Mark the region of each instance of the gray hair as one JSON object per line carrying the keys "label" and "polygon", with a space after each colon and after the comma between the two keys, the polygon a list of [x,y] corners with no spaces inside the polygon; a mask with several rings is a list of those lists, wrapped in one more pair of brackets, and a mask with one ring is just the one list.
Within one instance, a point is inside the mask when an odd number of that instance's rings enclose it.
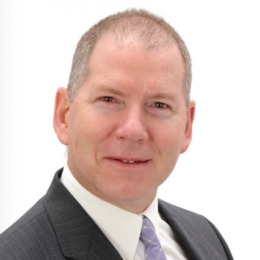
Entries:
{"label": "gray hair", "polygon": [[134,37],[134,39],[141,43],[145,49],[155,49],[161,47],[169,47],[175,44],[178,46],[184,63],[185,70],[183,80],[183,84],[185,91],[187,108],[189,106],[190,94],[192,74],[191,69],[191,60],[189,52],[184,42],[178,33],[166,22],[161,18],[144,10],[131,9],[106,17],[93,26],[83,35],[78,43],[74,54],[71,72],[68,85],[68,90],[70,101],[72,102],[76,95],[80,87],[86,79],[89,73],[90,73],[88,64],[94,48],[100,39],[105,36],[114,37],[114,43],[120,46],[130,37]]}

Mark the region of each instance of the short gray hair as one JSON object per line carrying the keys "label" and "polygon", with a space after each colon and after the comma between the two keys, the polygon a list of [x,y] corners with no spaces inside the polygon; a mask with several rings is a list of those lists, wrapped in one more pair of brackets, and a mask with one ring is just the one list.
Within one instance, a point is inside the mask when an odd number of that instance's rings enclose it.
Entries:
{"label": "short gray hair", "polygon": [[138,42],[139,40],[146,49],[153,49],[161,47],[169,47],[175,44],[178,46],[184,63],[185,70],[183,79],[183,83],[185,90],[187,108],[189,106],[191,83],[192,76],[191,67],[191,58],[185,43],[175,29],[161,18],[144,10],[131,9],[106,17],[90,28],[81,38],[77,45],[74,55],[68,86],[68,90],[70,101],[72,102],[76,95],[80,87],[86,79],[89,73],[89,66],[88,66],[91,55],[96,44],[103,36],[113,36],[116,44],[121,44],[130,36],[134,37]]}

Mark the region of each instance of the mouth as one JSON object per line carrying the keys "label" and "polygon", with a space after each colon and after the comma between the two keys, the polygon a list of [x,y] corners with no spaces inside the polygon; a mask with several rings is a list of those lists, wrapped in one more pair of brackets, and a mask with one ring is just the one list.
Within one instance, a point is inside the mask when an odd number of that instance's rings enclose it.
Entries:
{"label": "mouth", "polygon": [[114,159],[120,161],[124,163],[132,164],[139,163],[144,163],[148,161],[149,160],[128,160],[118,159]]}
{"label": "mouth", "polygon": [[149,159],[133,158],[113,158],[109,157],[111,158],[106,158],[113,162],[118,164],[125,165],[143,165],[147,164],[150,160]]}

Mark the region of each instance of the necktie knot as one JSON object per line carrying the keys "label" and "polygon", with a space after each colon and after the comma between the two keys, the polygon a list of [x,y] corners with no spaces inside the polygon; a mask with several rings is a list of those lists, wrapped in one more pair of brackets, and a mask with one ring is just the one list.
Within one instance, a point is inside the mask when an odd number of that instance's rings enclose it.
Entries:
{"label": "necktie knot", "polygon": [[150,260],[167,260],[161,247],[161,246],[160,242],[155,232],[155,229],[152,223],[148,218],[144,217],[143,220],[142,231],[141,229],[140,239],[143,243],[145,246],[145,259]]}

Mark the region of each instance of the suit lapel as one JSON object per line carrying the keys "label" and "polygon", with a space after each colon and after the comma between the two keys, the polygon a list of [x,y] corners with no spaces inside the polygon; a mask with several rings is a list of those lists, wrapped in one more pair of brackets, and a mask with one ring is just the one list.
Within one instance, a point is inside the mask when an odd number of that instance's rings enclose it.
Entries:
{"label": "suit lapel", "polygon": [[179,243],[187,254],[188,259],[193,260],[205,260],[212,259],[217,260],[232,259],[232,257],[228,258],[227,255],[229,255],[225,251],[223,242],[220,237],[212,226],[204,217],[177,207],[162,201],[159,201],[159,209],[160,213],[166,222],[170,225],[176,236]]}
{"label": "suit lapel", "polygon": [[197,250],[197,248],[196,244],[190,236],[185,229],[185,227],[182,223],[181,219],[177,216],[176,217],[176,213],[171,210],[167,207],[165,205],[162,201],[159,200],[159,211],[163,218],[171,227],[178,240],[179,243],[188,256],[188,259],[193,260],[201,260],[201,259]]}
{"label": "suit lapel", "polygon": [[107,260],[122,260],[122,259],[114,247],[90,217],[79,204],[66,189],[60,181],[59,178],[62,171],[61,169],[55,176],[53,181],[45,197],[44,204],[48,215],[52,224],[62,251],[65,257],[77,260],[100,260],[98,259]]}

